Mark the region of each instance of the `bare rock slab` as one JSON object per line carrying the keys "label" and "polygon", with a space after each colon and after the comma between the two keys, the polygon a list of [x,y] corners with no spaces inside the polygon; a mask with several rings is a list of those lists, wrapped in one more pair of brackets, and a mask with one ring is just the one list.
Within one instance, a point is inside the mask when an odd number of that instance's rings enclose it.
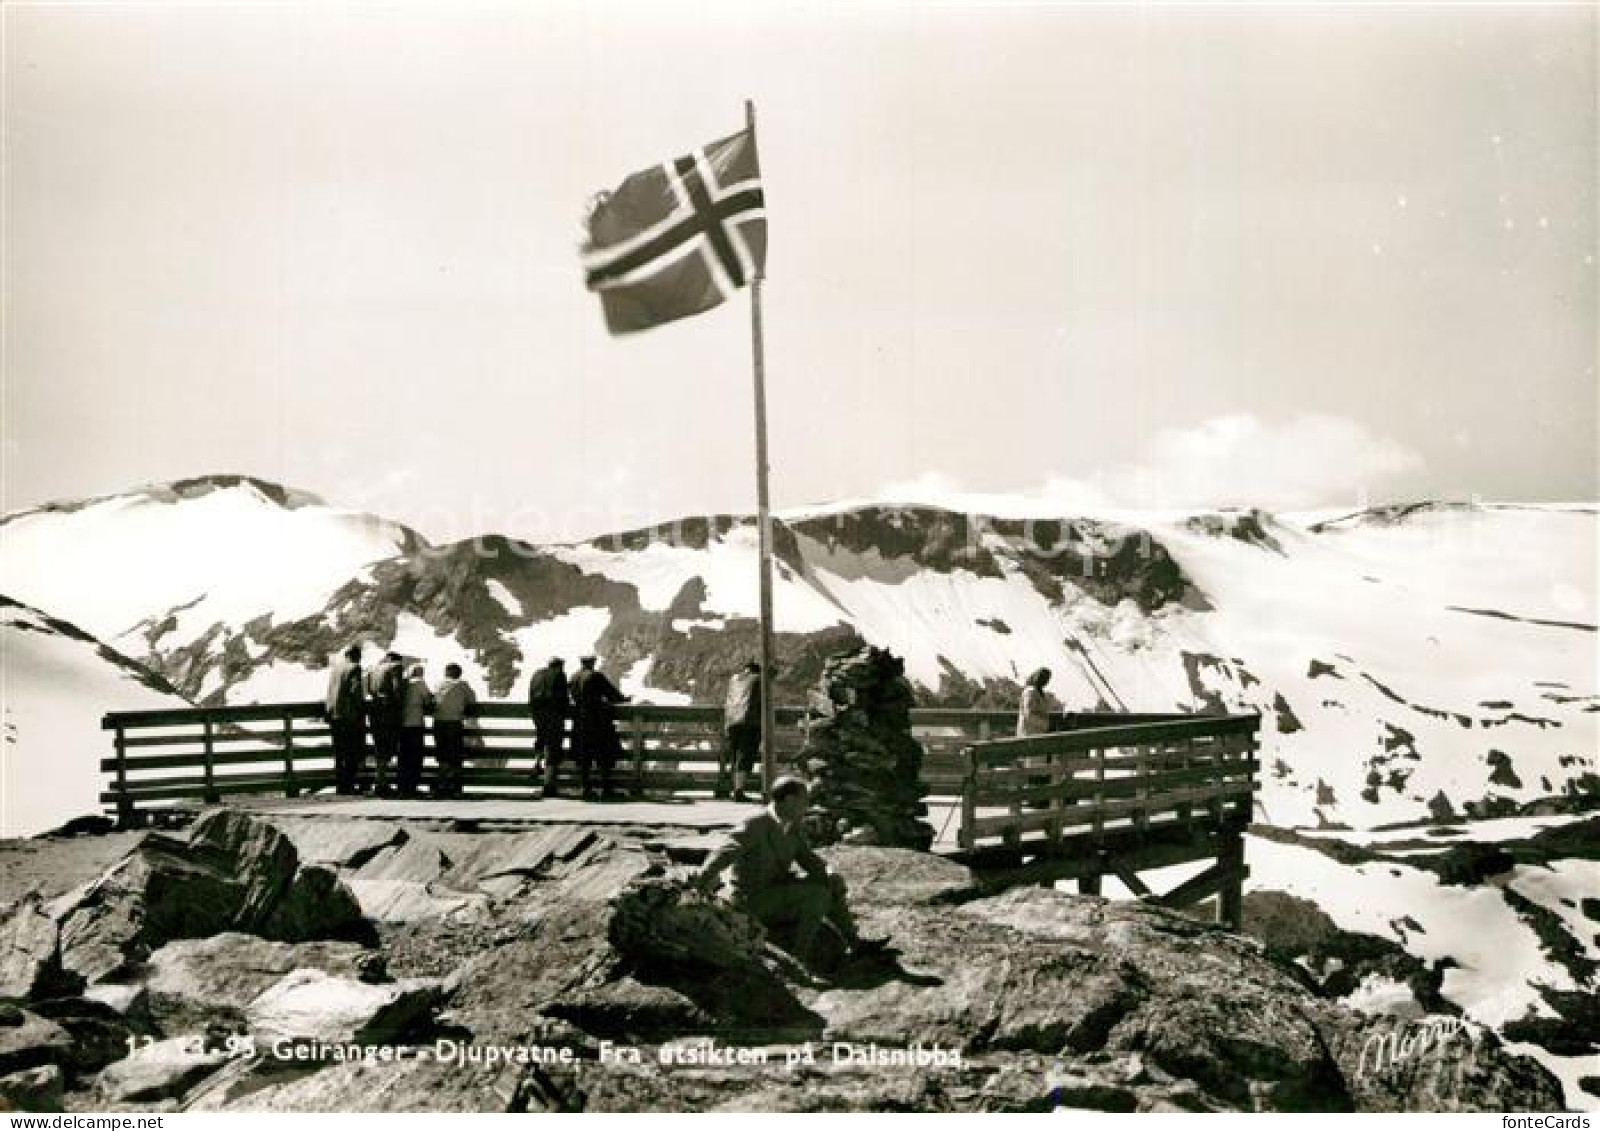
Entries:
{"label": "bare rock slab", "polygon": [[329,1044],[385,1044],[401,1042],[426,1029],[441,998],[440,983],[430,979],[413,979],[382,985],[372,985],[309,968],[292,971],[260,994],[245,1010],[247,1021],[260,1046],[279,1041],[317,1041]]}
{"label": "bare rock slab", "polygon": [[95,1080],[95,1094],[106,1103],[150,1103],[181,1097],[196,1084],[229,1062],[230,1057],[225,1051],[197,1049],[194,1037],[181,1037],[153,1043],[106,1067]]}

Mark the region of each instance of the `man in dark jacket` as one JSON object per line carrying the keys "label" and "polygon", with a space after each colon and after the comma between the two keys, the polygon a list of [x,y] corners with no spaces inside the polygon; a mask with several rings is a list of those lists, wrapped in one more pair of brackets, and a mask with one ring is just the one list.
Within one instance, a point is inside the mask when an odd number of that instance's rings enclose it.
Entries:
{"label": "man in dark jacket", "polygon": [[566,719],[570,709],[569,685],[564,670],[564,661],[559,657],[554,657],[531,677],[529,687],[529,707],[535,730],[534,752],[536,756],[535,775],[539,770],[539,761],[543,762],[543,797],[558,796],[556,777],[564,746]]}
{"label": "man in dark jacket", "polygon": [[400,747],[405,679],[402,660],[398,653],[390,650],[381,661],[367,672],[365,683],[375,765],[374,793],[384,797],[390,793],[389,778],[391,764],[398,766]]}
{"label": "man in dark jacket", "polygon": [[746,776],[752,772],[760,752],[762,720],[761,666],[752,660],[730,678],[725,701],[725,745],[720,754],[715,796],[727,798],[729,779],[731,774],[733,801],[746,801],[744,790]]}
{"label": "man in dark jacket", "polygon": [[621,752],[621,746],[615,723],[615,704],[629,701],[603,673],[595,669],[596,658],[591,655],[580,658],[580,668],[571,681],[570,690],[574,714],[573,749],[578,764],[584,800],[592,800],[594,795],[591,785],[591,766],[597,761],[601,770],[602,794],[605,799],[613,799],[612,774],[615,763]]}
{"label": "man in dark jacket", "polygon": [[359,645],[351,645],[331,664],[324,705],[326,717],[329,721],[334,754],[336,793],[346,795],[358,792],[358,779],[365,757],[365,707],[362,672],[360,665],[361,649]]}

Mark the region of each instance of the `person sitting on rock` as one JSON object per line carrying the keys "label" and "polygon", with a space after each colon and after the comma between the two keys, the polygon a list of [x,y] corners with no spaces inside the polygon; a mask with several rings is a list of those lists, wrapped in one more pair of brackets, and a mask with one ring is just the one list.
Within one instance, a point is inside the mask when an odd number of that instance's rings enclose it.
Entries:
{"label": "person sitting on rock", "polygon": [[[732,833],[730,841],[711,855],[694,880],[703,891],[714,891],[722,872],[733,867],[734,905],[768,928],[793,927],[793,952],[804,961],[815,954],[816,935],[825,920],[837,930],[852,956],[884,950],[888,940],[862,938],[848,908],[845,882],[810,848],[801,825],[809,804],[809,786],[798,777],[782,776],[772,785],[770,805],[748,818]],[[793,873],[796,863],[805,873],[804,878]]]}

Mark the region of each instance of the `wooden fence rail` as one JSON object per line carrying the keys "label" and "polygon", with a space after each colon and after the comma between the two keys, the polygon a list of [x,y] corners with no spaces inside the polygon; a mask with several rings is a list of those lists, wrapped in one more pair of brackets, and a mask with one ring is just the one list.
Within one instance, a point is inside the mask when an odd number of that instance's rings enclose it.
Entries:
{"label": "wooden fence rail", "polygon": [[[1047,860],[1057,873],[1097,878],[1104,871],[1137,877],[1138,868],[1196,858],[1196,853],[1227,856],[1250,814],[1259,768],[1255,755],[1259,717],[1072,713],[1052,716],[1052,734],[1012,739],[1013,712],[927,708],[912,712],[913,732],[926,750],[922,773],[931,801],[957,810],[960,854],[977,865],[1019,866],[1026,860]],[[113,755],[100,763],[110,781],[100,800],[131,824],[140,808],[245,795],[295,796],[333,788],[334,772],[331,733],[318,701],[266,705],[110,713],[101,723],[113,735]],[[719,707],[629,705],[617,710],[623,750],[615,781],[635,797],[709,798],[724,740]],[[532,721],[521,703],[480,702],[471,726],[462,784],[468,795],[532,799],[543,783],[534,774]],[[799,708],[778,708],[775,756],[780,769],[798,764],[805,741],[805,714]],[[575,786],[576,770],[570,758],[563,760],[561,786]],[[424,781],[432,771],[431,732]]]}
{"label": "wooden fence rail", "polygon": [[[101,725],[113,734],[113,755],[100,763],[111,780],[99,799],[127,820],[143,806],[264,793],[292,797],[333,787],[332,737],[319,702],[109,713]],[[625,754],[617,767],[617,784],[638,796],[711,794],[715,781],[718,755],[724,741],[721,708],[643,705],[619,707],[619,730]],[[477,706],[462,783],[469,794],[530,798],[541,783],[534,777],[533,730],[526,708],[519,703],[488,701]],[[1012,712],[934,709],[913,712],[915,733],[926,749],[923,776],[933,796],[955,798],[963,788],[965,773],[962,751],[973,742],[1009,733],[1015,721]],[[804,741],[803,710],[779,707],[776,755],[779,766],[794,765]],[[1053,724],[1067,729],[1095,723],[1098,716],[1062,713]],[[560,782],[567,786],[575,782],[576,767],[566,758]],[[431,727],[427,739],[431,771]]]}
{"label": "wooden fence rail", "polygon": [[[1099,893],[1103,876],[1113,875],[1137,896],[1180,907],[1217,895],[1219,918],[1237,928],[1242,908],[1242,885],[1248,871],[1244,864],[1243,833],[1251,819],[1260,766],[1257,757],[1258,715],[1170,717],[1132,723],[1113,715],[1057,733],[976,743],[966,748],[958,841],[961,856],[979,870],[1011,882],[1077,879],[1083,891]],[[1213,863],[1163,896],[1154,894],[1139,872],[1205,860]]]}

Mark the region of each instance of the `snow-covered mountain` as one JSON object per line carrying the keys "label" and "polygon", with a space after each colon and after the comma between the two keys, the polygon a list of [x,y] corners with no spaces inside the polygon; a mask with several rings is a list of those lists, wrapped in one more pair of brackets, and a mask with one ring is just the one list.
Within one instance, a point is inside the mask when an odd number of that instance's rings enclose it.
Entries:
{"label": "snow-covered mountain", "polygon": [[243,476],[213,476],[139,488],[127,493],[54,503],[6,515],[0,522],[0,584],[12,597],[64,617],[103,640],[113,640],[153,614],[172,618],[172,631],[188,639],[199,638],[215,623],[243,623],[268,611],[279,617],[315,612],[364,563],[421,547],[423,539],[405,527],[366,514],[329,507],[314,496]]}
{"label": "snow-covered mountain", "polygon": [[[1339,515],[1273,516],[1253,511],[1028,517],[1020,504],[996,518],[939,506],[861,504],[788,512],[776,529],[780,697],[798,702],[831,651],[862,638],[897,652],[926,704],[1011,705],[1027,672],[1050,666],[1058,698],[1069,708],[1261,711],[1267,821],[1322,829],[1298,834],[1264,825],[1251,836],[1246,926],[1301,963],[1332,995],[1396,1016],[1458,1011],[1539,1057],[1566,1081],[1569,1103],[1592,1108],[1593,1010],[1600,958],[1596,820],[1561,813],[1599,795],[1595,506],[1417,505]],[[36,607],[6,604],[1,662],[6,703],[4,826],[14,836],[95,808],[104,711],[195,700],[238,703],[320,696],[328,657],[352,640],[418,657],[437,670],[454,659],[492,696],[516,696],[546,657],[595,651],[629,691],[660,702],[717,702],[728,672],[757,651],[756,535],[748,518],[718,515],[566,545],[536,546],[495,535],[434,547],[403,527],[251,479],[214,477],[14,514],[0,521],[0,588]],[[14,771],[37,757],[64,768],[37,779]],[[1429,828],[1364,833],[1382,823],[1429,818]]]}
{"label": "snow-covered mountain", "polygon": [[[1056,673],[1051,689],[1068,708],[1262,712],[1266,815],[1275,823],[1370,825],[1450,813],[1488,815],[1549,794],[1598,790],[1594,506],[1420,505],[1308,521],[1250,511],[1048,518],[986,517],[938,507],[865,504],[788,513],[776,529],[779,698],[798,702],[830,651],[861,638],[902,655],[925,703],[1009,706],[1022,676],[1042,665]],[[16,596],[89,627],[200,702],[241,702],[317,697],[328,656],[353,639],[420,658],[435,668],[457,659],[491,696],[515,696],[546,657],[594,651],[630,692],[661,702],[717,702],[727,673],[758,650],[755,529],[743,516],[696,518],[571,545],[536,546],[495,535],[434,547],[401,526],[343,511],[260,481],[217,477],[9,516],[0,527],[0,575]]]}
{"label": "snow-covered mountain", "polygon": [[0,594],[0,712],[3,716],[3,741],[0,745],[0,837],[31,835],[98,809],[97,797],[105,782],[98,764],[112,749],[99,721],[104,711],[171,708],[191,705],[168,682],[74,626]]}

